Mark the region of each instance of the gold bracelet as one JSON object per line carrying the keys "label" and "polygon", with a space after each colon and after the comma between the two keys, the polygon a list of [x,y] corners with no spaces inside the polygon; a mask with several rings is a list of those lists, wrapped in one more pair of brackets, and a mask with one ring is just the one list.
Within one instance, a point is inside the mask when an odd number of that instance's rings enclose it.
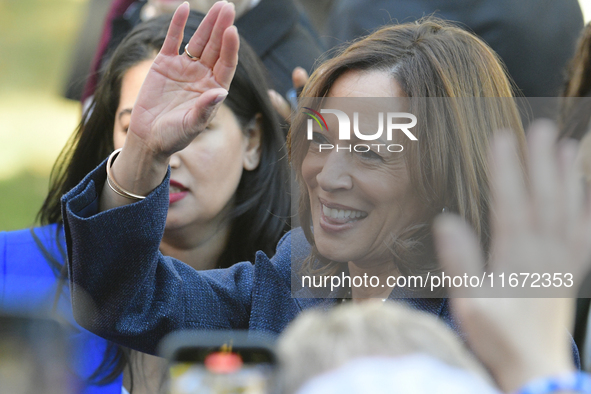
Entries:
{"label": "gold bracelet", "polygon": [[107,184],[114,192],[120,196],[128,199],[139,200],[145,199],[147,197],[136,194],[130,192],[121,187],[114,179],[111,172],[111,167],[113,162],[120,152],[121,152],[122,148],[119,148],[111,153],[108,159],[106,167],[107,177]]}

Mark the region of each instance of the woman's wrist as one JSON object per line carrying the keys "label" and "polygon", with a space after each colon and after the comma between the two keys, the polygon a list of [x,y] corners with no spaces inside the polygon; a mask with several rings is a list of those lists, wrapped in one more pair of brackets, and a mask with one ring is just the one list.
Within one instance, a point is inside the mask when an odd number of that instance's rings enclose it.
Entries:
{"label": "woman's wrist", "polygon": [[109,171],[110,183],[107,180],[100,199],[100,207],[101,211],[129,204],[138,200],[127,198],[123,196],[114,189],[112,185],[117,185],[116,189],[120,188],[132,194],[142,196],[146,196],[161,184],[167,173],[169,158],[167,155],[157,153],[152,149],[148,148],[139,138],[129,132],[123,148],[119,154],[111,159],[108,164],[112,164]]}
{"label": "woman's wrist", "polygon": [[141,146],[135,146],[127,143],[127,140],[122,150],[112,165],[111,172],[117,183],[127,190],[133,193],[146,196],[157,187],[160,185],[166,174],[170,157],[163,155],[157,155],[150,149],[145,148]]}

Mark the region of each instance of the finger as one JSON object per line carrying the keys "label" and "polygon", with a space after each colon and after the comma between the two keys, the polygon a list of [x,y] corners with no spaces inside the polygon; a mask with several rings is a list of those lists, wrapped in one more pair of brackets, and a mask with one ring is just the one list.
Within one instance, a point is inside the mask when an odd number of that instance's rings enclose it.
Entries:
{"label": "finger", "polygon": [[591,185],[591,133],[589,133],[579,142],[579,150],[577,163],[578,169],[582,174],[581,174],[587,183]]}
{"label": "finger", "polygon": [[591,197],[587,196],[585,201],[586,211],[582,217],[583,219],[578,227],[577,240],[577,249],[580,267],[573,269],[575,277],[578,283],[576,283],[576,290],[580,288],[583,280],[591,271]]}
{"label": "finger", "polygon": [[582,183],[584,199],[584,205],[587,213],[591,214],[591,133],[588,133],[579,143],[579,150],[577,160],[577,170],[580,174],[583,180]]}
{"label": "finger", "polygon": [[[580,286],[582,281],[591,269],[591,194],[589,190],[589,168],[588,163],[590,155],[588,153],[591,139],[586,137],[579,143],[573,140],[562,141],[559,150],[559,160],[565,179],[566,199],[569,231],[567,239],[575,239],[574,246],[575,257],[567,263],[573,264],[570,268],[574,273],[576,282],[575,287]],[[576,225],[572,226],[573,221]],[[573,156],[575,156],[573,165]]]}
{"label": "finger", "polygon": [[[435,245],[440,264],[447,276],[459,276],[463,277],[464,275],[482,277],[484,264],[484,260],[482,254],[479,241],[473,231],[466,222],[456,215],[448,214],[438,215],[435,221],[433,227]],[[472,297],[477,296],[478,288],[466,287],[457,287],[451,286],[449,292],[452,297]]]}
{"label": "finger", "polygon": [[533,209],[533,218],[541,230],[562,233],[564,229],[564,203],[562,195],[563,189],[560,184],[555,153],[556,129],[552,122],[540,120],[533,123],[528,132],[529,154],[528,167],[532,191]]}
{"label": "finger", "polygon": [[582,262],[582,266],[579,272],[587,274],[591,269],[591,190],[588,173],[586,173],[585,168],[580,168],[582,158],[584,161],[587,149],[583,146],[585,139],[584,137],[580,147],[579,145],[578,172],[579,174],[584,173],[584,178],[581,182],[583,213],[578,228],[578,237],[577,241],[583,261]]}
{"label": "finger", "polygon": [[559,178],[563,180],[564,199],[563,203],[566,214],[565,223],[567,239],[572,239],[571,237],[575,235],[574,232],[578,231],[578,224],[584,216],[583,203],[584,199],[582,178],[580,173],[576,167],[576,161],[578,150],[578,145],[576,141],[572,140],[565,140],[560,143],[558,152],[559,170],[560,171]]}
{"label": "finger", "polygon": [[179,53],[179,48],[182,42],[184,29],[190,10],[189,4],[184,1],[176,10],[173,16],[164,42],[160,52],[161,54],[169,56],[177,56]]}
{"label": "finger", "polygon": [[282,118],[289,121],[291,114],[291,107],[287,101],[278,93],[274,90],[270,89],[268,93],[270,100],[277,113],[279,113]]}
{"label": "finger", "polygon": [[220,88],[208,90],[199,97],[195,106],[188,112],[183,121],[184,130],[188,130],[195,135],[204,130],[214,115],[216,111],[228,94],[227,90]]}
{"label": "finger", "polygon": [[205,47],[210,37],[222,7],[228,3],[225,1],[218,1],[210,9],[189,41],[187,49],[189,53],[193,56],[200,58]]}
{"label": "finger", "polygon": [[517,143],[514,136],[508,131],[500,131],[494,136],[489,160],[491,164],[491,187],[493,198],[492,214],[493,233],[511,237],[512,234],[524,232],[530,225],[530,218],[527,194],[523,174],[523,169],[517,151]]}
{"label": "finger", "polygon": [[235,10],[233,2],[223,5],[223,6],[213,28],[210,36],[204,48],[200,57],[201,59],[201,63],[207,67],[213,68],[218,60],[222,46],[224,34],[227,29],[233,24],[235,15]]}
{"label": "finger", "polygon": [[591,227],[586,215],[585,208],[584,184],[583,183],[582,175],[576,165],[577,157],[579,147],[576,141],[572,140],[565,140],[560,143],[558,155],[560,170],[560,178],[564,180],[565,209],[566,213],[566,239],[570,241],[568,246],[571,250],[573,256],[569,261],[565,261],[562,268],[566,271],[572,272],[578,285],[580,285],[580,281],[585,277],[590,268],[591,256]]}
{"label": "finger", "polygon": [[213,73],[216,80],[220,85],[227,89],[229,89],[231,83],[238,63],[239,37],[236,26],[230,26],[224,33],[218,59],[213,68]]}
{"label": "finger", "polygon": [[301,67],[295,67],[292,73],[292,80],[293,86],[295,89],[299,89],[303,87],[307,82],[309,78],[309,76],[305,69]]}

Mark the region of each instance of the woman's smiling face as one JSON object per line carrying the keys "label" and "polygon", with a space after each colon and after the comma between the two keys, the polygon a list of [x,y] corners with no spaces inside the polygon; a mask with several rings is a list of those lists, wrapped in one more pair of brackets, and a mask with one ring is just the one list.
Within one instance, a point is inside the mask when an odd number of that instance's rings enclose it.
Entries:
{"label": "woman's smiling face", "polygon": [[[338,141],[338,126],[329,122],[336,116],[327,115],[328,130],[316,129],[308,151],[302,163],[302,176],[309,192],[315,243],[321,255],[333,261],[354,263],[359,266],[374,266],[393,261],[387,246],[392,245],[392,236],[397,236],[407,227],[419,221],[423,210],[411,185],[407,163],[403,153],[393,153],[374,147],[368,152],[351,152],[347,150],[325,149],[319,152],[319,143],[346,146],[356,141]],[[400,87],[391,76],[381,71],[349,71],[338,78],[331,88],[328,101],[333,97],[406,97]]]}

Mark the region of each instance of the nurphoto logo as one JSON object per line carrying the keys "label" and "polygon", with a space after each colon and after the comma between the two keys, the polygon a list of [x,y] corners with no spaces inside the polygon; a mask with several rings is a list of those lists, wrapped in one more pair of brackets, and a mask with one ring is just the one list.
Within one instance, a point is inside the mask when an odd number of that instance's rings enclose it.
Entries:
{"label": "nurphoto logo", "polygon": [[[353,132],[356,139],[364,141],[375,141],[381,139],[384,133],[384,119],[386,119],[386,141],[392,141],[394,132],[398,130],[403,132],[411,141],[417,141],[417,139],[409,129],[413,128],[417,123],[417,119],[413,114],[404,112],[389,112],[385,114],[382,112],[378,112],[378,130],[372,134],[365,134],[360,131],[359,124],[359,112],[353,112]],[[349,117],[345,112],[334,109],[320,109],[320,112],[308,107],[304,107],[308,111],[303,112],[310,117],[307,122],[307,140],[313,140],[313,133],[314,121],[319,126],[322,131],[328,131],[328,125],[322,114],[332,114],[337,117],[338,125],[338,141],[351,141],[351,122]],[[403,152],[403,146],[399,144],[387,144],[383,143],[365,144],[359,144],[343,146],[325,143],[319,145],[319,151],[335,149],[335,147],[337,151],[342,150],[353,151],[362,153],[368,151],[373,147],[380,151],[381,147],[390,152]],[[400,120],[410,120],[404,123],[399,123]]]}

